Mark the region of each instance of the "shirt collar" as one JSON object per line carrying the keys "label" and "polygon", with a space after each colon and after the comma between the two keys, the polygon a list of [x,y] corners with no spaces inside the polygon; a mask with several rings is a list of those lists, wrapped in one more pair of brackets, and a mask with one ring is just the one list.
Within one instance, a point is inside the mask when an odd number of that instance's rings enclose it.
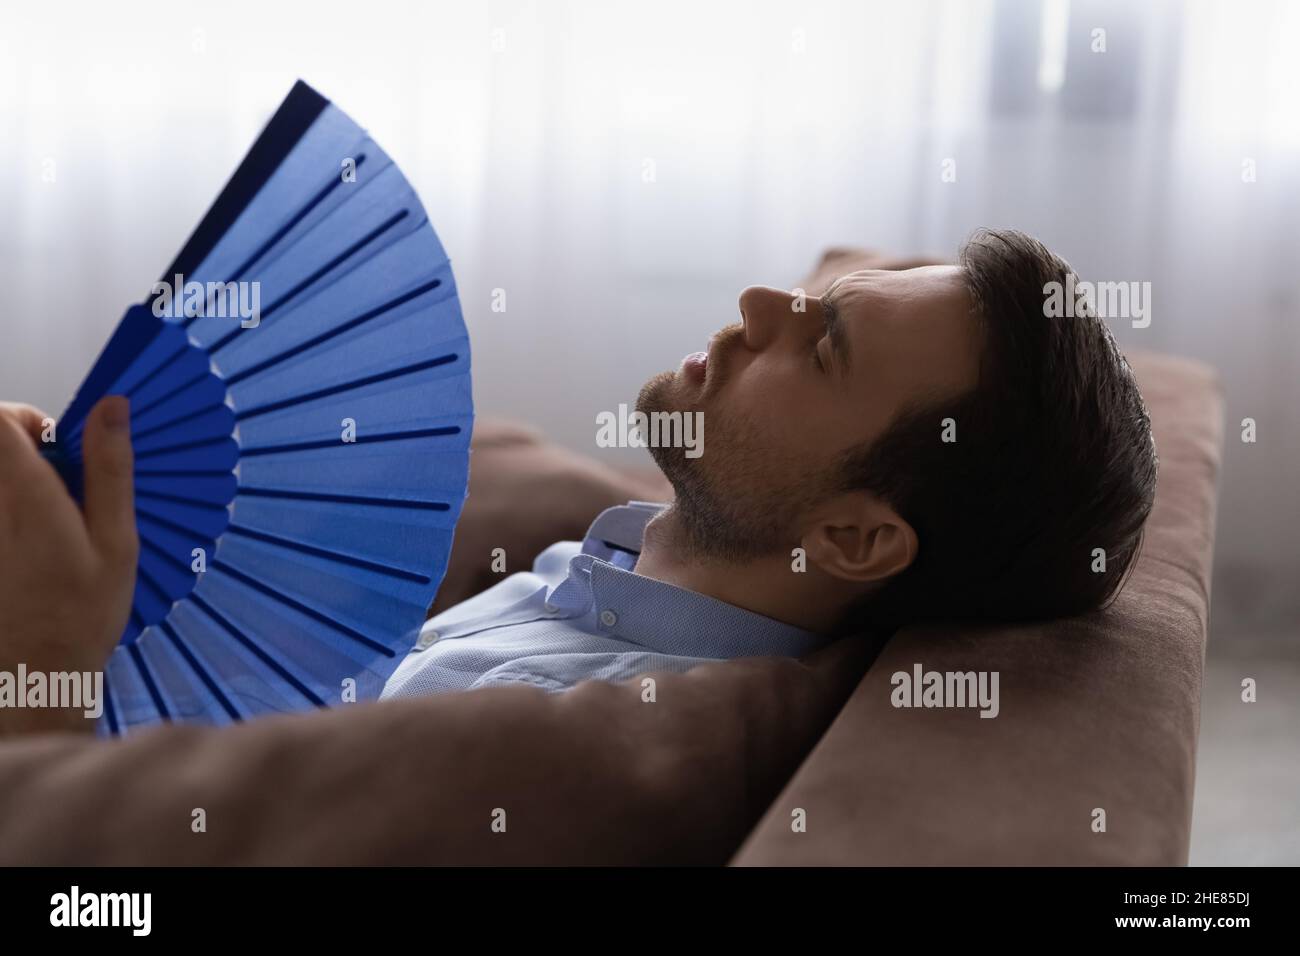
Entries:
{"label": "shirt collar", "polygon": [[550,595],[549,603],[572,614],[591,612],[599,628],[623,639],[662,653],[684,656],[723,658],[767,655],[800,656],[824,642],[819,635],[699,593],[631,572],[642,546],[645,525],[666,505],[636,501],[602,511],[589,528],[581,553],[570,560],[568,576]]}
{"label": "shirt collar", "polygon": [[630,501],[627,505],[611,507],[601,512],[591,524],[583,541],[581,551],[630,570],[635,564],[641,550],[645,528],[650,520],[665,508],[666,504],[638,501]]}

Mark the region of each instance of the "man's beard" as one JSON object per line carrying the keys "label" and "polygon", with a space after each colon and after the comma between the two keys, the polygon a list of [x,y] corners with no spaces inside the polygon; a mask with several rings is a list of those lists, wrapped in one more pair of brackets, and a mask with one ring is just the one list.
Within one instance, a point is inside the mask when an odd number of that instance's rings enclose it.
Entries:
{"label": "man's beard", "polygon": [[674,544],[683,549],[688,558],[715,563],[740,563],[782,552],[788,554],[799,545],[797,520],[823,490],[805,481],[783,483],[777,476],[802,474],[808,463],[778,459],[760,423],[700,407],[682,394],[680,380],[671,371],[651,378],[640,390],[635,409],[648,417],[655,412],[703,412],[709,437],[703,455],[689,459],[682,447],[650,446],[650,454],[674,488],[676,498],[664,515],[681,532]]}

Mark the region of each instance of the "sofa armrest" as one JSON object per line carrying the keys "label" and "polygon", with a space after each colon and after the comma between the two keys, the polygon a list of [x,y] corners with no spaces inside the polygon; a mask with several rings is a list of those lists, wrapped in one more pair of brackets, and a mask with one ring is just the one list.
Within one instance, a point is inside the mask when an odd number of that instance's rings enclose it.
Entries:
{"label": "sofa armrest", "polygon": [[[771,656],[705,664],[684,673],[658,673],[655,701],[644,700],[641,679],[617,683],[590,680],[561,695],[523,686],[489,688],[274,717],[232,727],[162,726],[109,742],[67,733],[35,736],[0,742],[0,865],[257,865],[724,864],[847,698],[874,649],[865,642],[845,638],[801,661]],[[205,829],[195,831],[195,810],[202,810]]]}

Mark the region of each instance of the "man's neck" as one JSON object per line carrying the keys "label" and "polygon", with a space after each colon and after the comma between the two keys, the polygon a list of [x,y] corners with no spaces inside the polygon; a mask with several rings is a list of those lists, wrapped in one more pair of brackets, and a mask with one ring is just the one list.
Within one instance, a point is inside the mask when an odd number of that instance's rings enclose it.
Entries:
{"label": "man's neck", "polygon": [[813,568],[797,572],[794,556],[780,553],[744,562],[704,560],[692,555],[684,543],[686,537],[676,514],[671,507],[647,522],[640,556],[633,570],[637,574],[705,595],[778,621],[816,633],[829,633],[845,609],[845,600],[834,580]]}

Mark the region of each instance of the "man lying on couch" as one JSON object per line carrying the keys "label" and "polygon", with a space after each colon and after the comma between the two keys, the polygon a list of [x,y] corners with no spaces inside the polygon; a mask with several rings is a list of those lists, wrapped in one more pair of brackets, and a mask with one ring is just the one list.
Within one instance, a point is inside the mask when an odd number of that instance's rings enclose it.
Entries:
{"label": "man lying on couch", "polygon": [[[641,389],[638,410],[702,412],[708,424],[708,454],[693,459],[680,448],[651,449],[676,495],[663,510],[636,504],[601,514],[581,545],[559,544],[543,554],[534,567],[435,617],[383,692],[386,699],[518,681],[559,691],[588,678],[618,680],[651,670],[687,671],[704,661],[762,655],[801,656],[834,634],[928,618],[1013,618],[1065,616],[1101,605],[1117,591],[1136,553],[1155,488],[1156,462],[1148,418],[1131,373],[1104,324],[1094,317],[1045,318],[1045,286],[1065,282],[1070,267],[1036,241],[1016,232],[981,231],[962,249],[958,265],[863,271],[844,276],[820,297],[749,288],[740,297],[741,322],[715,334],[707,356],[691,355],[677,372],[658,375]],[[20,661],[49,670],[101,669],[129,608],[135,545],[130,492],[130,449],[119,403],[102,406],[87,433],[87,503],[84,523],[33,445],[41,415],[11,406],[0,421],[5,523],[0,534],[7,630],[0,665]],[[0,725],[22,730],[16,720],[45,721],[41,711],[0,712]]]}
{"label": "man lying on couch", "polygon": [[540,555],[531,573],[514,574],[487,591],[435,617],[384,689],[387,698],[522,681],[559,691],[587,678],[617,680],[654,670],[685,671],[705,660],[767,654],[801,656],[833,634],[927,618],[1006,619],[1071,615],[1099,606],[1116,592],[1135,555],[1156,484],[1156,459],[1146,412],[1128,367],[1101,319],[1043,317],[1045,284],[1064,281],[1070,267],[1033,239],[1014,232],[982,232],[963,248],[959,264],[857,272],[844,276],[819,298],[753,286],[740,295],[741,322],[716,332],[708,349],[644,384],[636,405],[640,412],[702,413],[708,437],[699,457],[662,445],[650,449],[676,494],[668,507],[636,503],[607,510],[595,520],[582,543],[558,543]]}

